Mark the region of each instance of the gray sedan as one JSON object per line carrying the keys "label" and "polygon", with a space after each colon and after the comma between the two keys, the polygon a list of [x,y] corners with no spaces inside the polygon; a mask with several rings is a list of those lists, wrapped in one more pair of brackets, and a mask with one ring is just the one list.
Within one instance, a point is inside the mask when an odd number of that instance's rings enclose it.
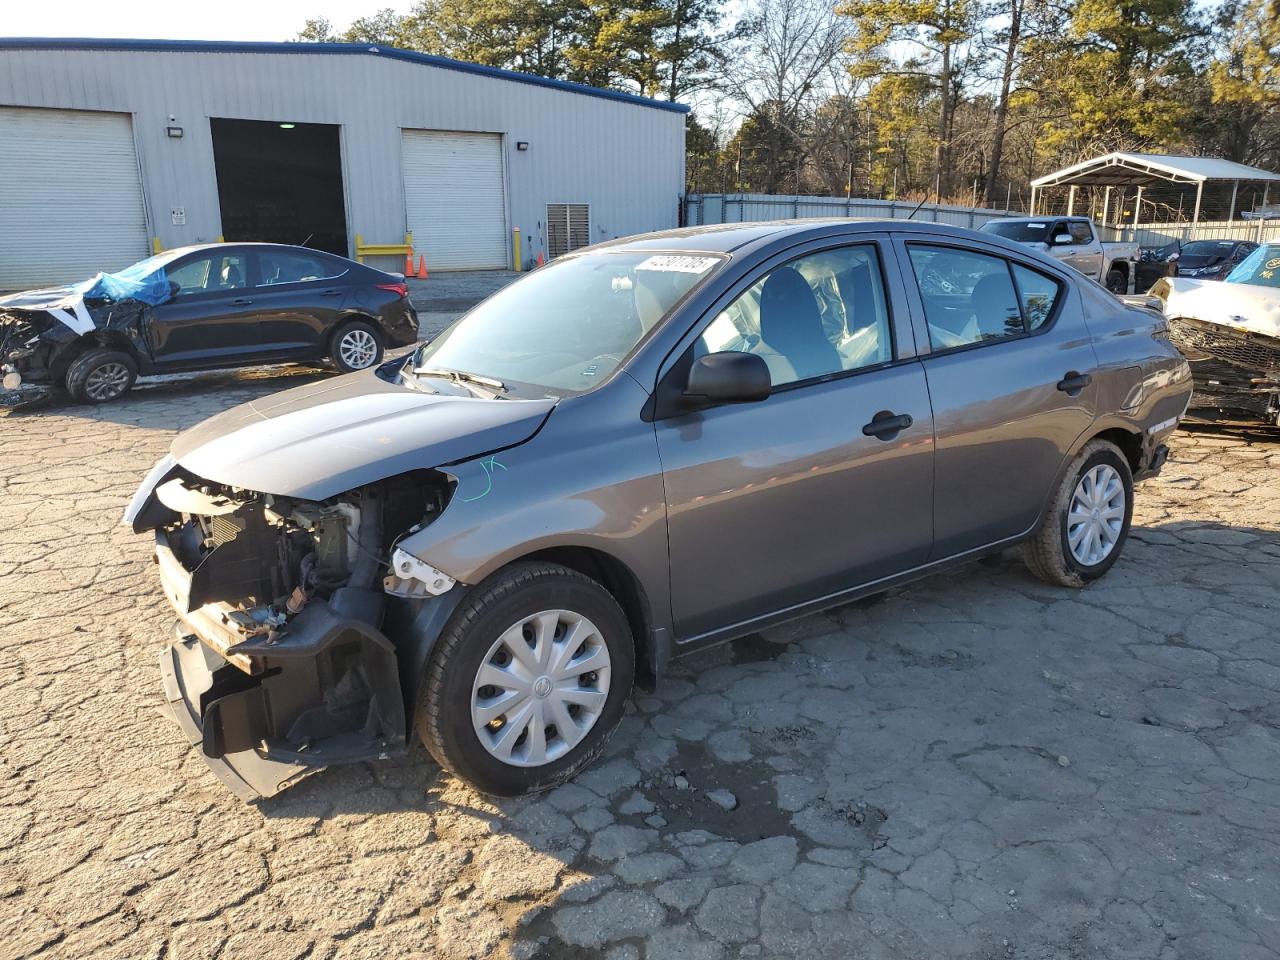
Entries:
{"label": "gray sedan", "polygon": [[1093,282],[1020,244],[945,226],[899,222],[805,221],[691,229],[625,239],[556,260],[497,293],[406,358],[233,408],[180,435],[143,483],[125,517],[137,532],[154,531],[161,585],[180,618],[160,663],[170,712],[218,775],[244,799],[270,795],[325,765],[403,754],[412,727],[441,765],[486,792],[512,796],[569,779],[601,752],[633,687],[657,684],[671,658],[1019,545],[1033,574],[1062,587],[1083,587],[1117,562],[1129,531],[1135,482],[1158,472],[1191,393],[1190,375],[1158,314],[1123,304]]}

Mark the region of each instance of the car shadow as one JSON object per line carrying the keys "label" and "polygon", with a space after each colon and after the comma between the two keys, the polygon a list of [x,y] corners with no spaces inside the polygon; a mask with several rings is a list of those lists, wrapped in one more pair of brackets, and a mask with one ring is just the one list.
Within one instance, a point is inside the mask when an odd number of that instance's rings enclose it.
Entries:
{"label": "car shadow", "polygon": [[[571,782],[546,793],[518,799],[485,798],[439,768],[415,739],[407,756],[388,762],[330,769],[258,805],[266,819],[316,818],[361,829],[385,817],[406,817],[405,845],[420,843],[431,864],[458,858],[456,877],[419,908],[431,910],[460,898],[481,902],[507,889],[495,912],[505,930],[530,957],[600,957],[607,940],[642,943],[646,933],[685,923],[712,887],[765,883],[772,865],[760,855],[736,859],[746,845],[769,839],[771,855],[815,864],[825,890],[857,890],[868,869],[883,868],[892,842],[910,843],[923,826],[944,836],[973,830],[970,818],[983,803],[1022,803],[1021,796],[967,775],[965,766],[1028,736],[1049,737],[1065,723],[1087,769],[1118,763],[1139,783],[1160,781],[1160,769],[1136,765],[1121,746],[1110,756],[1106,724],[1161,726],[1143,702],[1142,664],[1113,672],[1090,624],[1108,624],[1110,645],[1137,641],[1124,630],[1142,631],[1145,649],[1188,646],[1175,621],[1155,616],[1162,603],[1191,610],[1199,597],[1238,591],[1240,598],[1280,590],[1280,529],[1207,520],[1135,524],[1126,551],[1107,577],[1078,591],[1033,580],[1013,550],[676,661],[656,691],[635,690],[620,727],[601,758]],[[1042,771],[1034,751],[1008,760],[1045,779],[1072,762],[1056,752]],[[1109,821],[1128,843],[1143,834],[1142,814],[1117,808]],[[1062,797],[1057,817],[1097,815],[1083,785],[1077,797]],[[1003,856],[1006,842],[991,837],[960,872],[977,876],[979,862]],[[847,769],[832,760],[855,740],[866,762]],[[615,932],[599,942],[584,924]],[[1153,612],[1130,607],[1147,595]],[[1180,678],[1160,674],[1160,690]],[[930,789],[947,799],[925,803]],[[775,905],[789,894],[774,888]]]}

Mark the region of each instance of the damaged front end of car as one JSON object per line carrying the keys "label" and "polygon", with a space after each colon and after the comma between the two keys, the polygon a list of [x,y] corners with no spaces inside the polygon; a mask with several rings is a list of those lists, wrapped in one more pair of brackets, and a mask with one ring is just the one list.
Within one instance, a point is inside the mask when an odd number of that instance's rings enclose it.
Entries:
{"label": "damaged front end of car", "polygon": [[140,359],[148,357],[148,346],[144,332],[147,304],[134,300],[115,302],[96,298],[80,303],[74,312],[55,307],[13,307],[12,302],[40,303],[64,293],[60,290],[13,295],[0,304],[0,409],[17,409],[48,399],[63,381],[75,358],[93,347],[121,349]]}
{"label": "damaged front end of car", "polygon": [[1193,371],[1195,390],[1191,403],[1194,408],[1246,412],[1271,425],[1280,425],[1280,338],[1248,330],[1192,318],[1172,318],[1170,322],[1170,339],[1188,359]]}
{"label": "damaged front end of car", "polygon": [[216,774],[244,801],[268,797],[326,765],[386,758],[406,751],[406,700],[413,695],[400,678],[420,675],[426,645],[413,639],[434,637],[466,588],[420,561],[391,566],[399,539],[430,524],[446,506],[455,485],[448,475],[432,470],[414,470],[319,501],[256,492],[205,481],[167,458],[158,465],[125,516],[136,532],[154,531],[157,564],[164,593],[178,615],[172,640],[160,657],[167,709]]}
{"label": "damaged front end of car", "polygon": [[16,409],[45,399],[54,392],[49,371],[56,350],[61,346],[60,340],[71,338],[58,338],[59,329],[55,320],[44,311],[0,310],[0,408]]}

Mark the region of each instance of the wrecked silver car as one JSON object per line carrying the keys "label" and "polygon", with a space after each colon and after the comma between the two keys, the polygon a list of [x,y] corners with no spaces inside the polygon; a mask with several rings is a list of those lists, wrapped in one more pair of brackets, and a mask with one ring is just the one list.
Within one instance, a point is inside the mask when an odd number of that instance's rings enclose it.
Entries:
{"label": "wrecked silver car", "polygon": [[485,792],[510,796],[560,783],[597,757],[620,720],[633,683],[656,684],[671,659],[1018,544],[1035,575],[1076,588],[1104,575],[1120,556],[1132,517],[1134,483],[1159,471],[1190,392],[1190,377],[1158,314],[1125,306],[1092,281],[1023,246],[942,225],[843,221],[720,226],[630,238],[564,256],[500,291],[415,352],[371,370],[295,389],[231,409],[182,434],[142,484],[124,517],[136,532],[153,532],[161,584],[178,617],[160,661],[169,710],[218,775],[244,799],[268,796],[326,765],[402,754],[412,728],[441,765]]}
{"label": "wrecked silver car", "polygon": [[1280,242],[1258,246],[1221,281],[1189,279],[1182,277],[1162,279],[1150,291],[1169,321],[1172,340],[1190,361],[1196,387],[1191,407],[1225,416],[1243,415],[1272,426],[1280,426]]}

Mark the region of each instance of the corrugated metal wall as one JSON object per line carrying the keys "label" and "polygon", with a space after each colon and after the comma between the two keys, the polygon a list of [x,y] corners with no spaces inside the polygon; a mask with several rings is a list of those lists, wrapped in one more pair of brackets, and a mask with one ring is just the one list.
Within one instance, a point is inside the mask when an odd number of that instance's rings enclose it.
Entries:
{"label": "corrugated metal wall", "polygon": [[914,214],[912,219],[924,222],[937,222],[976,229],[989,220],[1011,216],[1022,216],[1019,212],[980,208],[968,208],[908,201],[891,201],[856,197],[852,198],[753,194],[690,194],[686,201],[686,221],[690,225],[832,217],[904,219]]}
{"label": "corrugated metal wall", "polygon": [[[914,221],[937,222],[976,229],[992,219],[1027,216],[1024,212],[925,204],[916,209],[917,203],[908,201],[886,201],[868,198],[813,197],[757,194],[690,194],[686,200],[686,220],[693,225],[819,217],[881,218],[903,219],[914,213]],[[1162,247],[1176,240],[1211,239],[1247,239],[1261,242],[1280,240],[1280,221],[1226,221],[1140,225],[1136,239],[1142,247]],[[1135,229],[1106,226],[1099,228],[1104,240],[1134,242]],[[1065,214],[1043,214],[1046,219]]]}
{"label": "corrugated metal wall", "polygon": [[[209,117],[340,124],[349,236],[362,235],[366,243],[402,242],[406,222],[401,160],[401,128],[502,133],[508,190],[508,229],[520,227],[526,260],[545,248],[547,203],[590,203],[593,241],[675,226],[684,177],[684,114],[651,107],[379,56],[311,53],[70,49],[0,49],[0,104],[132,113],[151,232],[166,247],[215,240],[221,233]],[[21,229],[0,210],[0,230]],[[185,225],[172,224],[171,209],[185,209]],[[165,135],[171,124],[184,128],[181,140]],[[93,179],[93,157],[85,156],[84,176]],[[527,151],[516,151],[517,141],[528,142]]]}

